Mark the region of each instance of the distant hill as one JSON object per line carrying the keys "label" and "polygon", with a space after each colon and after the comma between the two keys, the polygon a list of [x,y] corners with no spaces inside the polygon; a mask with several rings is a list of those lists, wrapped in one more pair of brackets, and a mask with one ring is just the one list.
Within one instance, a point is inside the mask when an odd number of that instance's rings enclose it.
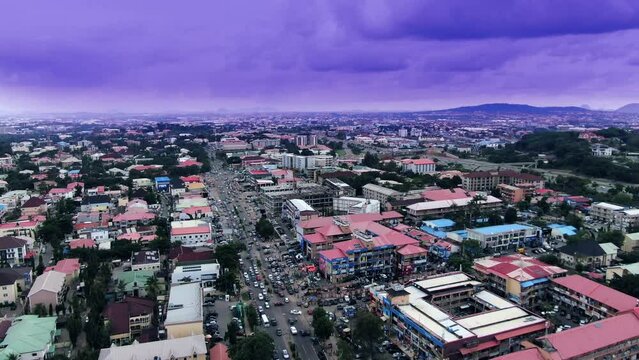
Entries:
{"label": "distant hill", "polygon": [[567,113],[589,112],[590,110],[575,106],[567,107],[539,107],[523,104],[493,103],[489,104],[484,104],[473,106],[468,106],[449,109],[441,111],[451,112],[472,113],[472,112],[503,113],[517,113],[540,114]]}
{"label": "distant hill", "polygon": [[626,113],[639,114],[639,103],[630,103],[632,104],[628,104],[616,110],[615,111],[615,112]]}

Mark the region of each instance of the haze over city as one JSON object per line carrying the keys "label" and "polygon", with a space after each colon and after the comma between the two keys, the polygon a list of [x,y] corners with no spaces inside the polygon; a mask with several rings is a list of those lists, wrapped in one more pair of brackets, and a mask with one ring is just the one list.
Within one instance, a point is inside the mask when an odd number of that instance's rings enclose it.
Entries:
{"label": "haze over city", "polygon": [[456,1],[370,1],[358,2],[336,1],[191,1],[187,3],[163,1],[112,1],[97,3],[65,0],[34,5],[23,2],[6,2],[0,8],[0,110],[6,112],[147,111],[239,111],[428,110],[495,102],[524,103],[542,106],[588,106],[595,109],[614,109],[639,100],[639,41],[639,3],[632,1]]}

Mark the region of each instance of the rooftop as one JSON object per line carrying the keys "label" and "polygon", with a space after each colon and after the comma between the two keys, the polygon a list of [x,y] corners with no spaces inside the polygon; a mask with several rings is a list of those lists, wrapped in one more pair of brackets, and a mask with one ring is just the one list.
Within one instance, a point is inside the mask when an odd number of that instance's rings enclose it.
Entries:
{"label": "rooftop", "polygon": [[576,359],[600,349],[630,340],[639,338],[639,309],[635,308],[633,311],[570,329],[557,333],[545,336],[541,338],[551,346],[551,353],[554,359]]}
{"label": "rooftop", "polygon": [[171,287],[168,304],[165,322],[165,325],[171,325],[194,322],[202,322],[202,293],[199,282],[186,284],[174,285]]}
{"label": "rooftop", "polygon": [[529,226],[518,224],[505,224],[503,225],[499,225],[484,227],[479,228],[469,229],[470,232],[474,232],[479,233],[483,235],[490,235],[508,232],[522,231],[535,229]]}
{"label": "rooftop", "polygon": [[494,258],[487,258],[475,260],[473,267],[476,271],[483,273],[491,273],[503,278],[510,278],[522,282],[542,278],[553,277],[559,274],[563,274],[568,271],[557,266],[553,266],[542,262],[535,258],[519,254],[515,254]]}
{"label": "rooftop", "polygon": [[193,354],[204,355],[207,353],[207,348],[204,335],[191,335],[193,336],[151,342],[143,343],[134,342],[133,344],[124,346],[112,346],[108,348],[101,349],[99,356],[99,360],[127,360],[154,359],[191,358]]}
{"label": "rooftop", "polygon": [[62,290],[65,280],[67,274],[53,270],[45,272],[41,275],[36,278],[29,292],[29,297],[34,294],[40,291],[45,291],[57,293]]}
{"label": "rooftop", "polygon": [[56,330],[56,323],[57,317],[39,317],[36,315],[23,315],[14,319],[4,339],[0,345],[0,359],[8,359],[11,354],[29,354],[47,350],[52,343]]}
{"label": "rooftop", "polygon": [[626,294],[594,281],[588,279],[579,275],[571,275],[569,276],[553,279],[552,280],[553,282],[599,302],[620,312],[631,310],[636,308],[639,303],[639,299]]}

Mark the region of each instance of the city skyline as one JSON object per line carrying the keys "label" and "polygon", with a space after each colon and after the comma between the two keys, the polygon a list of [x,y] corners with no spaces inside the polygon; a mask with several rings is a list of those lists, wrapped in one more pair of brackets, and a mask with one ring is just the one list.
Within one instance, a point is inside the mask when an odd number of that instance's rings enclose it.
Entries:
{"label": "city skyline", "polygon": [[186,111],[409,111],[442,109],[474,104],[502,102],[549,106],[589,106],[595,109],[613,109],[638,100],[639,60],[639,4],[630,1],[566,2],[559,4],[550,1],[524,2],[487,1],[478,5],[463,1],[394,3],[374,0],[361,4],[332,1],[298,2],[282,1],[270,3],[243,1],[228,3],[190,2],[188,6],[165,2],[140,1],[133,4],[116,1],[90,5],[77,1],[63,1],[32,8],[19,3],[3,4],[0,19],[0,112],[31,112],[120,111],[141,112]]}

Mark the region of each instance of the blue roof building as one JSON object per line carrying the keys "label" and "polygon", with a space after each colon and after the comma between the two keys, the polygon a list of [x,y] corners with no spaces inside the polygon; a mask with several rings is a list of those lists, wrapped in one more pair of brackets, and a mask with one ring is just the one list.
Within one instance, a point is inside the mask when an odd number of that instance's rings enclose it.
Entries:
{"label": "blue roof building", "polygon": [[439,238],[446,238],[446,233],[451,230],[456,223],[452,220],[443,218],[442,219],[428,220],[422,222],[421,230],[429,234]]}
{"label": "blue roof building", "polygon": [[522,246],[527,243],[534,241],[538,241],[540,237],[540,230],[536,227],[518,224],[507,224],[470,229],[468,231],[468,238],[472,240],[476,240],[480,242],[483,247],[496,252],[501,252],[515,249]]}

